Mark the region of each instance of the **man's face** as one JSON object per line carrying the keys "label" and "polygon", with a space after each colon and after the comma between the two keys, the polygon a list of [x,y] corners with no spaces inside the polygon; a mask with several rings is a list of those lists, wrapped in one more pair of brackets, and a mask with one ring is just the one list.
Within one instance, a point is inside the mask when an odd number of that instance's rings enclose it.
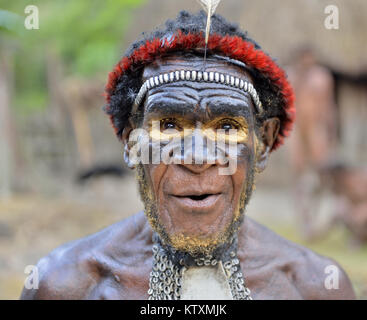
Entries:
{"label": "man's face", "polygon": [[[162,133],[173,132],[183,137],[185,129],[194,134],[190,138],[193,144],[201,142],[208,138],[215,140],[219,135],[211,135],[206,132],[215,132],[219,129],[222,135],[226,135],[231,128],[237,130],[236,157],[236,170],[231,174],[220,174],[219,168],[229,166],[219,162],[207,163],[204,155],[203,163],[196,164],[194,155],[192,164],[185,163],[183,155],[181,163],[169,164],[145,164],[140,167],[141,171],[140,183],[144,193],[150,193],[151,198],[145,197],[146,212],[154,229],[174,248],[191,253],[207,253],[226,242],[238,227],[246,201],[252,191],[257,139],[255,135],[254,109],[251,97],[244,91],[217,83],[203,83],[184,81],[186,82],[169,83],[150,90],[144,105],[144,117],[141,127],[151,133],[151,137],[157,136],[151,123],[159,123],[158,129]],[[203,58],[171,58],[159,61],[144,70],[144,80],[155,75],[183,69],[201,71],[203,64]],[[209,59],[206,63],[206,71],[213,71],[231,75],[251,82],[249,75],[237,67],[219,60]],[[205,155],[206,144],[202,143]],[[182,152],[191,152],[191,148]]]}

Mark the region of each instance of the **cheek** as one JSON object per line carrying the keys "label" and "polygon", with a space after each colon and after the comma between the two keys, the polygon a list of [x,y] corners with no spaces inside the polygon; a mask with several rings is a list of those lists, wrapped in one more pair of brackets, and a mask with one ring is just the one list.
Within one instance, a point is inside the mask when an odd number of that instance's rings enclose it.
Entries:
{"label": "cheek", "polygon": [[240,159],[237,164],[237,168],[236,172],[232,175],[233,190],[234,194],[233,193],[234,199],[233,198],[235,204],[239,201],[239,197],[243,189],[244,185],[246,185],[248,169],[248,162],[244,160]]}
{"label": "cheek", "polygon": [[145,165],[145,169],[148,174],[149,183],[152,187],[152,189],[156,199],[157,199],[162,181],[162,180],[167,169],[167,166],[163,163],[155,165],[153,164]]}
{"label": "cheek", "polygon": [[237,168],[236,172],[232,175],[232,179],[234,194],[234,202],[237,203],[239,202],[239,198],[243,189],[247,184],[248,176],[252,169],[254,162],[254,156],[253,151],[251,146],[246,146],[242,145],[239,149],[237,160]]}

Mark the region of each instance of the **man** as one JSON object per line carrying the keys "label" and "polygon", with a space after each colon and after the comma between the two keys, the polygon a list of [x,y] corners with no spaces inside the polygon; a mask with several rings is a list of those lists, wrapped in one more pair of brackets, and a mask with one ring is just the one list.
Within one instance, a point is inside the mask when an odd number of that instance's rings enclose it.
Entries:
{"label": "man", "polygon": [[297,110],[297,119],[291,140],[292,152],[292,165],[296,175],[303,175],[307,170],[318,170],[324,166],[335,157],[335,150],[337,142],[337,112],[334,99],[334,82],[330,71],[318,64],[313,52],[310,48],[305,47],[299,51],[295,58],[295,62],[288,72],[291,83],[294,89],[297,100],[296,104]]}
{"label": "man", "polygon": [[317,220],[318,216],[328,214],[322,210],[327,203],[333,202],[320,191],[326,188],[321,184],[319,170],[325,166],[336,157],[337,135],[337,118],[334,97],[334,83],[330,71],[318,64],[312,50],[307,46],[298,51],[293,64],[288,72],[289,78],[295,92],[296,98],[297,120],[295,124],[294,131],[290,139],[291,163],[294,179],[294,198],[296,206],[295,211],[298,217],[300,229],[304,237],[309,240],[314,239],[318,233],[313,223]]}
{"label": "man", "polygon": [[[167,22],[164,28],[135,43],[111,73],[107,87],[107,111],[118,136],[124,143],[124,157],[130,167],[136,167],[140,191],[145,210],[98,233],[60,247],[39,261],[40,283],[38,290],[23,290],[22,299],[333,299],[354,298],[352,287],[344,271],[334,262],[280,237],[245,216],[245,209],[254,187],[254,175],[265,168],[270,152],[278,147],[289,132],[294,116],[292,91],[282,70],[251,40],[235,26],[215,14],[212,19],[211,33],[206,53],[204,33],[207,18],[203,11],[195,16],[182,11],[175,20]],[[325,268],[331,265],[337,266],[338,290],[325,286]]]}

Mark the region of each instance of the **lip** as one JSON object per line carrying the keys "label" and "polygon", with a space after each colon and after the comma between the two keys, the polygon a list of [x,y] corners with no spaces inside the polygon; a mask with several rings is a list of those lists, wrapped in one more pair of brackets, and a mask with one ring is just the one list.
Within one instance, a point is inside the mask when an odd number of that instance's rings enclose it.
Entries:
{"label": "lip", "polygon": [[[170,195],[171,199],[175,201],[178,206],[185,210],[191,211],[205,212],[213,210],[218,202],[222,196],[221,192],[215,194],[211,194],[207,195],[204,199],[196,200],[192,199],[189,195],[179,196],[174,195]],[[202,196],[200,195],[193,195],[196,196]]]}

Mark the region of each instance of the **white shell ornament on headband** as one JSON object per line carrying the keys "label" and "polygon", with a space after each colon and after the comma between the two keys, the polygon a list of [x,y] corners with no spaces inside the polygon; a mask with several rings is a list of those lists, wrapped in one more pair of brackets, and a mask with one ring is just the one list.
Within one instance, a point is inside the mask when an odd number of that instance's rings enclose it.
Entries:
{"label": "white shell ornament on headband", "polygon": [[251,83],[246,80],[241,79],[237,77],[216,72],[205,72],[193,70],[178,70],[173,72],[153,76],[146,80],[140,89],[135,99],[132,111],[133,115],[135,113],[140,105],[143,101],[145,96],[150,89],[169,83],[181,81],[206,82],[212,82],[226,85],[237,88],[249,94],[253,100],[256,110],[260,115],[263,111],[262,104],[256,90]]}

